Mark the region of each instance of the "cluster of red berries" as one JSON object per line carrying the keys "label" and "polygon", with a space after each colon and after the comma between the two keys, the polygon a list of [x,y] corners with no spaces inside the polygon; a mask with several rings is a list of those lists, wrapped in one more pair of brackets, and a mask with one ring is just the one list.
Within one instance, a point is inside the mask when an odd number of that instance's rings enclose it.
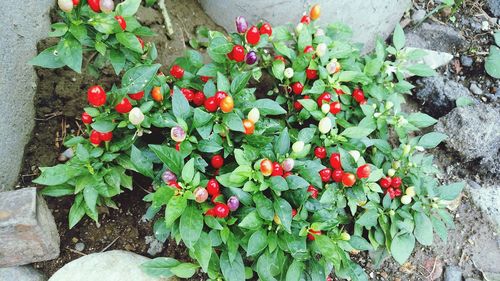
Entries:
{"label": "cluster of red berries", "polygon": [[367,100],[366,102],[365,96],[363,90],[356,88],[355,90],[354,88],[352,95],[353,99],[357,101],[360,104],[366,104]]}
{"label": "cluster of red berries", "polygon": [[229,96],[226,92],[222,91],[217,91],[214,96],[209,97],[205,100],[203,104],[205,109],[209,112],[216,112],[220,107],[221,111],[222,111],[226,113],[231,111],[234,107],[234,102],[231,96]]}
{"label": "cluster of red berries", "polygon": [[205,215],[220,218],[226,218],[229,214],[230,210],[228,205],[224,203],[219,202],[215,202],[216,198],[220,195],[220,186],[217,180],[215,179],[211,179],[207,182],[206,189],[208,193],[212,198],[212,202],[214,203],[214,207],[206,211]]}
{"label": "cluster of red berries", "polygon": [[400,177],[390,177],[388,176],[381,179],[380,178],[379,184],[384,190],[385,188],[385,193],[388,193],[391,199],[395,199],[394,198],[402,195],[401,187],[402,181]]}
{"label": "cluster of red berries", "polygon": [[112,132],[108,132],[104,133],[96,131],[97,130],[92,130],[89,138],[90,142],[95,146],[99,146],[101,143],[102,142],[108,143],[112,140],[113,134]]}
{"label": "cluster of red berries", "polygon": [[[205,94],[201,91],[196,91],[196,92],[190,89],[185,88],[181,88],[181,91],[187,100],[196,106],[201,106],[205,104],[206,98]],[[171,90],[171,91],[173,95],[173,90]]]}

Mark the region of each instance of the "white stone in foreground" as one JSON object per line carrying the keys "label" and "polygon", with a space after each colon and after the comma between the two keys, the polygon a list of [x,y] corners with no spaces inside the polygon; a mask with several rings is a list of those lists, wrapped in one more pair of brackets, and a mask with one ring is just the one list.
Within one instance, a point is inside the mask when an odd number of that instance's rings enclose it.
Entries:
{"label": "white stone in foreground", "polygon": [[141,270],[140,265],[151,259],[141,256],[137,254],[125,251],[116,250],[106,252],[90,254],[82,257],[67,264],[55,273],[48,281],[88,281],[92,280],[107,281],[161,281],[174,280],[176,279],[155,278],[149,276]]}

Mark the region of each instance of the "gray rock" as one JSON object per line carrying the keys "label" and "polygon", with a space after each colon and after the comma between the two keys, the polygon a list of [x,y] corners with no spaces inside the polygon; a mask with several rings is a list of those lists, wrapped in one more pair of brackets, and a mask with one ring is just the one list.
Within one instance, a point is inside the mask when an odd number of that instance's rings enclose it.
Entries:
{"label": "gray rock", "polygon": [[492,14],[496,17],[500,17],[500,0],[487,0],[486,2],[488,7]]}
{"label": "gray rock", "polygon": [[17,267],[12,267],[0,268],[0,280],[3,281],[45,281],[48,279],[36,270],[31,266],[15,266]]}
{"label": "gray rock", "polygon": [[455,266],[450,266],[446,267],[444,278],[444,281],[462,281],[462,271],[459,267]]}
{"label": "gray rock", "polygon": [[476,84],[474,83],[473,82],[470,86],[470,88],[471,92],[477,95],[482,95],[483,93],[482,89]]}
{"label": "gray rock", "polygon": [[443,118],[440,118],[438,123],[435,127],[435,130],[445,133],[448,137],[445,141],[447,146],[457,152],[466,161],[481,159],[480,165],[482,170],[488,170],[494,173],[498,166],[494,167],[487,164],[490,162],[498,162],[498,158],[500,146],[500,131],[497,123],[500,118],[500,109],[483,103],[469,106],[456,108]]}
{"label": "gray rock", "polygon": [[424,106],[422,110],[436,118],[443,116],[452,110],[456,106],[455,101],[460,97],[465,97],[472,96],[467,88],[466,89],[463,85],[451,80],[449,80],[441,76],[435,76],[423,78],[417,81],[418,89],[415,94],[415,96]]}
{"label": "gray rock", "polygon": [[82,252],[85,248],[85,244],[80,242],[78,243],[76,243],[75,246],[75,250]]}
{"label": "gray rock", "polygon": [[417,10],[413,13],[411,18],[414,23],[418,23],[424,19],[426,15],[426,11],[424,10]]}
{"label": "gray rock", "polygon": [[49,10],[56,1],[50,0],[28,0],[21,5],[16,1],[3,1],[2,9],[9,12],[0,17],[0,34],[2,38],[0,42],[0,62],[3,70],[9,70],[0,75],[0,93],[2,93],[2,101],[0,105],[0,112],[7,113],[0,120],[0,167],[0,191],[13,188],[18,178],[25,146],[31,137],[31,131],[34,125],[34,106],[33,102],[37,78],[33,67],[26,63],[37,54],[36,44],[41,39],[47,37],[50,27]]}
{"label": "gray rock", "polygon": [[[341,22],[351,27],[353,32],[353,40],[364,44],[364,52],[373,49],[375,41],[377,37],[387,38],[392,32],[395,26],[400,20],[406,10],[410,7],[411,1],[407,0],[380,1],[378,0],[339,0],[335,1],[325,0],[319,0],[313,2],[321,5],[322,16],[320,20],[321,25],[325,26],[330,23],[335,22]],[[266,0],[238,1],[200,0],[201,5],[207,14],[218,24],[230,32],[235,32],[235,25],[234,21],[237,16],[244,16],[250,24],[254,24],[261,20],[269,22],[273,25],[281,25],[291,23],[299,23],[301,17],[308,8],[310,2],[298,1],[270,1]]]}
{"label": "gray rock", "polygon": [[500,281],[500,273],[496,272],[483,272],[483,275],[486,281]]}
{"label": "gray rock", "polygon": [[468,67],[472,66],[473,62],[473,59],[471,57],[462,55],[460,59],[462,66]]}
{"label": "gray rock", "polygon": [[470,197],[475,204],[475,205],[479,207],[485,216],[489,218],[491,222],[495,225],[498,231],[500,231],[500,186],[495,186],[485,185],[481,186],[477,183],[473,181],[468,181],[466,187]]}
{"label": "gray rock", "polygon": [[156,278],[148,276],[141,270],[140,265],[151,259],[130,252],[117,250],[107,252],[90,254],[72,261],[60,268],[48,281],[87,281],[91,280],[108,281],[149,281],[172,280],[177,280],[174,278]]}
{"label": "gray rock", "polygon": [[26,188],[13,191],[0,192],[0,267],[14,266],[53,259],[59,256],[59,249],[60,239],[54,219],[43,198],[36,195],[36,188]]}
{"label": "gray rock", "polygon": [[406,31],[406,40],[407,46],[421,48],[450,53],[456,53],[456,51],[462,48],[466,45],[466,40],[462,35],[448,25],[442,25],[435,23],[430,24],[428,23],[423,23],[423,24]]}
{"label": "gray rock", "polygon": [[154,236],[146,236],[145,239],[146,244],[150,245],[149,246],[147,253],[152,256],[154,256],[162,252],[163,250],[163,244],[162,242],[157,240]]}

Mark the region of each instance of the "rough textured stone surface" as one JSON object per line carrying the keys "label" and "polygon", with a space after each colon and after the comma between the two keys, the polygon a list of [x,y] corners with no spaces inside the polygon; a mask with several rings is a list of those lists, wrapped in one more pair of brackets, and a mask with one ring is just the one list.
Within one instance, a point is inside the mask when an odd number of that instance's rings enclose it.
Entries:
{"label": "rough textured stone surface", "polygon": [[19,266],[15,267],[0,268],[0,281],[45,281],[48,279],[32,267],[30,266]]}
{"label": "rough textured stone surface", "polygon": [[500,0],[487,0],[487,5],[489,9],[493,14],[496,17],[500,17]]}
{"label": "rough textured stone surface", "polygon": [[[331,22],[341,22],[351,27],[353,31],[353,38],[355,42],[360,42],[365,44],[365,51],[373,48],[377,36],[385,38],[391,33],[403,14],[410,6],[410,0],[338,0],[334,1],[326,0],[319,0],[313,2],[321,5],[321,12],[323,16],[320,19],[320,24],[325,25]],[[273,25],[282,25],[290,22],[295,23],[299,23],[301,15],[307,10],[310,2],[304,1],[270,1],[266,0],[238,1],[200,0],[200,2],[206,12],[215,22],[223,27],[230,32],[235,32],[235,28],[234,19],[238,16],[244,16],[250,24],[257,23],[257,21],[262,20],[269,22]]]}
{"label": "rough textured stone surface", "polygon": [[154,278],[147,275],[141,270],[140,265],[151,259],[130,252],[117,250],[107,252],[91,254],[77,259],[67,264],[57,271],[48,281],[86,281],[90,280],[109,281],[149,281],[172,280],[176,280],[175,278],[163,279]]}
{"label": "rough textured stone surface", "polygon": [[455,266],[450,266],[446,267],[444,278],[444,281],[462,281],[462,271],[459,267]]}
{"label": "rough textured stone surface", "polygon": [[422,25],[406,31],[406,42],[407,46],[412,47],[422,48],[455,54],[456,50],[463,48],[465,46],[466,42],[464,37],[451,27],[434,23],[431,24],[427,23],[423,23]]}
{"label": "rough textured stone surface", "polygon": [[441,118],[435,128],[435,130],[445,133],[448,137],[445,141],[447,146],[453,149],[467,161],[481,159],[482,170],[488,170],[494,174],[498,174],[498,166],[492,166],[487,164],[493,162],[498,162],[500,146],[500,131],[498,128],[498,120],[500,120],[500,109],[487,104],[478,104],[470,106],[456,108],[443,118]]}
{"label": "rough textured stone surface", "polygon": [[450,54],[445,52],[441,52],[425,49],[409,47],[406,49],[411,50],[422,50],[424,51],[428,54],[419,61],[416,61],[416,63],[423,63],[427,65],[433,69],[436,69],[442,66],[446,65],[453,59],[453,55]]}
{"label": "rough textured stone surface", "polygon": [[14,186],[19,173],[25,145],[29,140],[34,121],[34,110],[33,101],[36,85],[36,75],[32,67],[26,63],[37,54],[36,42],[45,37],[50,29],[50,20],[48,14],[50,8],[57,1],[49,0],[27,0],[21,5],[16,1],[2,1],[2,10],[5,11],[0,19],[0,62],[2,66],[0,72],[0,93],[2,93],[2,101],[0,105],[0,112],[10,112],[0,119],[0,148],[0,190],[10,189]]}
{"label": "rough textured stone surface", "polygon": [[500,186],[491,186],[486,184],[480,185],[473,181],[468,181],[466,188],[469,194],[469,196],[473,201],[490,220],[496,227],[497,231],[500,231]]}
{"label": "rough textured stone surface", "polygon": [[0,267],[4,267],[28,264],[29,263],[48,260],[58,257],[60,240],[54,219],[44,200],[41,196],[37,196],[35,188],[26,188],[13,191],[0,192]]}
{"label": "rough textured stone surface", "polygon": [[431,115],[436,118],[438,118],[445,115],[453,109],[456,105],[455,101],[460,97],[468,97],[472,96],[469,90],[461,84],[451,80],[449,80],[441,76],[434,76],[420,79],[417,81],[418,89],[415,94],[415,96],[423,106],[423,111]]}

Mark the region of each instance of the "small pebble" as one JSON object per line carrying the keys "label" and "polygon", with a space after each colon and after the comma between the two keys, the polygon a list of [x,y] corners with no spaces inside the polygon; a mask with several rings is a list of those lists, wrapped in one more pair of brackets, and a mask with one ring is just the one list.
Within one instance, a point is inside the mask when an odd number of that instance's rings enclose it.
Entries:
{"label": "small pebble", "polygon": [[449,266],[447,267],[446,268],[444,277],[444,281],[462,281],[462,269],[456,266]]}
{"label": "small pebble", "polygon": [[477,84],[474,83],[470,85],[470,89],[474,94],[478,95],[482,95],[483,93],[481,89],[482,88],[479,88]]}
{"label": "small pebble", "polygon": [[75,250],[82,252],[85,248],[85,244],[80,242],[75,245]]}
{"label": "small pebble", "polygon": [[486,31],[488,31],[490,28],[489,22],[487,21],[483,21],[481,25],[481,30]]}
{"label": "small pebble", "polygon": [[472,66],[473,63],[473,59],[472,58],[468,56],[462,55],[460,59],[462,65],[466,67],[468,67]]}

